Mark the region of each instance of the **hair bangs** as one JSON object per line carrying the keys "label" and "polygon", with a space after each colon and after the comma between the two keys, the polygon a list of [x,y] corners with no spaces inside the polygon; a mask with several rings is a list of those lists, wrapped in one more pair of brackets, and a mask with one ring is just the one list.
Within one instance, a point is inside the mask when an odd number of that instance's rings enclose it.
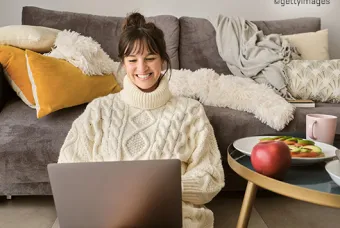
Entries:
{"label": "hair bangs", "polygon": [[144,51],[146,49],[148,53],[153,54],[159,54],[159,51],[156,44],[152,38],[147,36],[146,34],[140,34],[140,36],[136,36],[128,40],[126,47],[128,47],[125,49],[124,56],[128,56],[133,55],[142,54]]}

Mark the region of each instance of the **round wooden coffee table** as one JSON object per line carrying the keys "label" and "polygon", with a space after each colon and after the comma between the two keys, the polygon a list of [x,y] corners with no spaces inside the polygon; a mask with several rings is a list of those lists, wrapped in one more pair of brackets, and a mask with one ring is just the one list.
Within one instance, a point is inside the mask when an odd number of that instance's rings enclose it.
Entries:
{"label": "round wooden coffee table", "polygon": [[[234,148],[233,144],[230,144],[227,150],[228,162],[229,166],[239,175],[248,181],[241,209],[237,225],[237,228],[247,227],[258,187],[260,187],[279,194],[296,199],[320,205],[337,208],[340,208],[340,187],[333,182],[324,167],[327,162],[323,162],[306,166],[292,166],[289,170],[284,180],[282,181],[267,177],[256,172],[254,170],[251,164],[249,156],[245,155]],[[292,135],[290,136],[305,138],[305,133],[286,133],[278,133],[274,135]],[[340,147],[340,135],[337,135],[333,146]]]}

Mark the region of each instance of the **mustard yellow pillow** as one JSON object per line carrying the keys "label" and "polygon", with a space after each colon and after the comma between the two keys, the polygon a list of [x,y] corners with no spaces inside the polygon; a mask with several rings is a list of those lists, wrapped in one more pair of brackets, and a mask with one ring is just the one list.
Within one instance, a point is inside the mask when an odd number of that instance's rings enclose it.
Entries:
{"label": "mustard yellow pillow", "polygon": [[0,45],[0,62],[3,66],[5,75],[9,83],[13,89],[22,100],[29,106],[33,108],[35,107],[35,103],[32,91],[32,86],[28,76],[26,63],[25,52],[24,50],[15,47],[4,45]]}
{"label": "mustard yellow pillow", "polygon": [[88,76],[82,73],[82,71],[70,63],[64,60],[57,59],[53,57],[45,56],[38,53],[26,50],[26,54],[28,74],[32,85],[32,90],[36,105],[37,117],[40,118],[60,109],[74,106],[89,102],[98,97],[104,96],[113,93],[119,92],[121,89],[113,75]]}

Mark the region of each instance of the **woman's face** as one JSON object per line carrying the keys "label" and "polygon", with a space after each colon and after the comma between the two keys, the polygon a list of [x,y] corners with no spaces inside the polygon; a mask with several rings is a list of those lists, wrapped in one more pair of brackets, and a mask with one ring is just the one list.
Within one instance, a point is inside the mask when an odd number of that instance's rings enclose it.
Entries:
{"label": "woman's face", "polygon": [[159,54],[151,54],[147,48],[147,44],[143,44],[143,49],[142,53],[135,53],[141,48],[135,47],[133,52],[128,56],[124,57],[124,65],[127,75],[134,84],[140,89],[145,92],[152,92],[157,88],[158,84],[158,79],[160,78],[162,67],[162,62],[161,58]]}

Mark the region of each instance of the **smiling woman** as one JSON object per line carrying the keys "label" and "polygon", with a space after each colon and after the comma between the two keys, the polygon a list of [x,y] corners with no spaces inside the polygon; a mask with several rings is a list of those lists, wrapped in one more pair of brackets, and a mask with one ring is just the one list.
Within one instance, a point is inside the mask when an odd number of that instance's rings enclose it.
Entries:
{"label": "smiling woman", "polygon": [[203,205],[213,199],[224,186],[224,172],[222,166],[221,156],[213,130],[202,104],[196,100],[185,97],[173,96],[169,89],[169,78],[171,71],[170,61],[166,48],[163,32],[152,23],[146,23],[144,17],[137,12],[127,16],[119,42],[119,55],[121,62],[127,73],[123,82],[123,90],[118,93],[113,94],[93,100],[87,107],[84,113],[75,120],[69,133],[61,149],[58,163],[145,160],[176,159],[181,160],[182,207],[183,223],[183,228],[212,228],[214,221],[213,212]]}
{"label": "smiling woman", "polygon": [[[124,65],[128,76],[133,83],[144,92],[150,92],[154,91],[157,87],[162,74],[161,71],[162,64],[162,60],[159,54],[154,53],[154,54],[147,49],[147,45],[144,41],[144,45],[142,42],[136,42],[135,47],[131,54],[124,58]],[[138,49],[143,50],[142,53],[138,53]]]}

